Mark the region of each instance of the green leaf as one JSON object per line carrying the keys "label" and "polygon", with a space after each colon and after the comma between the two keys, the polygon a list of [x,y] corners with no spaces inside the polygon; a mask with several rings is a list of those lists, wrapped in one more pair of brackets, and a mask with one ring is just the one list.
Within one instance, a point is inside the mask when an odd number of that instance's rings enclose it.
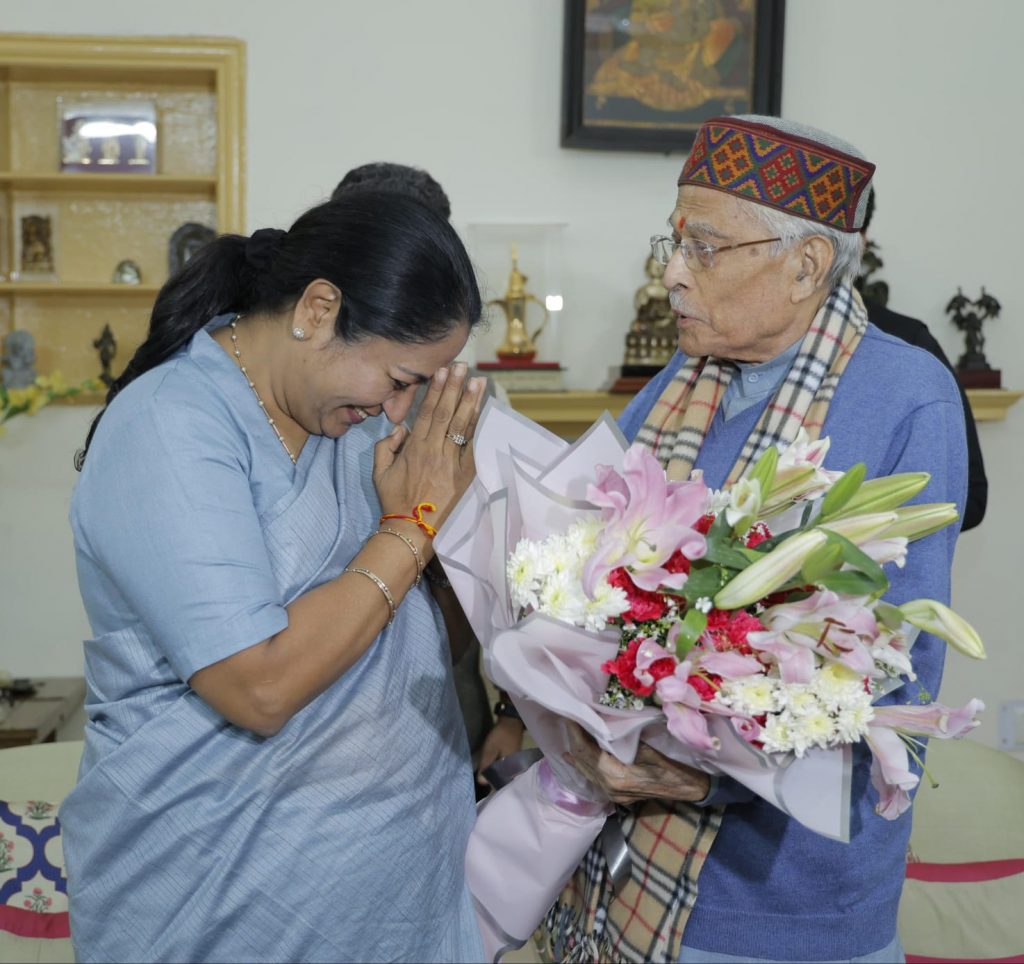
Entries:
{"label": "green leaf", "polygon": [[688,579],[683,588],[683,595],[691,605],[703,597],[711,599],[728,580],[721,566],[713,565],[691,571]]}
{"label": "green leaf", "polygon": [[827,543],[806,559],[801,569],[801,576],[805,584],[818,585],[824,577],[839,568],[842,564],[842,547],[834,543]]}
{"label": "green leaf", "polygon": [[899,608],[883,601],[879,601],[874,608],[874,612],[877,619],[886,627],[891,630],[898,630],[904,622],[904,618],[902,613]]}
{"label": "green leaf", "polygon": [[692,608],[686,611],[684,618],[679,622],[680,630],[676,642],[676,655],[679,660],[683,660],[688,652],[690,651],[706,628],[708,620],[707,614]]}
{"label": "green leaf", "polygon": [[860,572],[850,570],[834,572],[819,579],[818,584],[823,587],[838,593],[855,596],[864,595],[872,595],[879,590],[875,582]]}
{"label": "green leaf", "polygon": [[881,566],[872,559],[851,541],[840,535],[829,530],[826,526],[821,529],[827,534],[829,544],[838,545],[841,549],[841,557],[843,561],[858,571],[873,583],[875,587],[871,592],[876,592],[888,588],[888,580]]}
{"label": "green leaf", "polygon": [[866,465],[862,463],[857,463],[846,472],[834,483],[825,496],[822,502],[819,521],[837,513],[852,499],[863,482],[866,474]]}

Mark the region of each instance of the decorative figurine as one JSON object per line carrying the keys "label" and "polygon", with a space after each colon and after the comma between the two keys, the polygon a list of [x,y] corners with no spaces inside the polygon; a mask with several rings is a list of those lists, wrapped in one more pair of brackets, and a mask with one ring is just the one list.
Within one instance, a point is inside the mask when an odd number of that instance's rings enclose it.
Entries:
{"label": "decorative figurine", "polygon": [[675,326],[675,317],[669,302],[669,294],[662,281],[665,266],[652,256],[648,256],[644,267],[648,280],[634,295],[635,316],[626,339],[626,351],[624,364],[628,366],[651,366],[659,370],[668,362],[675,350],[678,338]]}
{"label": "decorative figurine", "polygon": [[168,252],[168,263],[169,277],[174,276],[200,248],[216,237],[216,231],[212,228],[193,222],[187,222],[176,229],[170,238]]}
{"label": "decorative figurine", "polygon": [[669,300],[669,293],[662,280],[665,267],[652,254],[645,261],[646,283],[637,290],[634,296],[635,317],[631,324],[625,339],[625,354],[620,376],[610,389],[614,393],[635,393],[667,363],[677,349],[678,337],[674,315]]}
{"label": "decorative figurine", "polygon": [[111,370],[112,361],[117,352],[117,342],[109,324],[105,324],[100,336],[92,344],[98,351],[101,367],[100,380],[109,388],[114,380]]}
{"label": "decorative figurine", "polygon": [[862,270],[854,282],[854,286],[860,293],[863,299],[882,307],[886,307],[889,297],[889,287],[886,281],[880,279],[870,280],[870,276],[883,267],[884,263],[879,254],[879,247],[874,241],[866,240],[861,263]]}
{"label": "decorative figurine", "polygon": [[132,260],[126,259],[118,263],[115,269],[112,279],[113,283],[124,284],[141,284],[141,271],[138,265]]}
{"label": "decorative figurine", "polygon": [[965,352],[959,359],[956,366],[958,378],[964,387],[977,388],[1001,388],[1001,372],[991,367],[984,354],[985,339],[981,329],[986,319],[998,317],[1001,310],[1001,304],[982,287],[980,297],[972,302],[963,293],[960,287],[946,307],[946,312],[959,330],[965,333]]}
{"label": "decorative figurine", "polygon": [[26,274],[37,274],[55,271],[52,240],[52,226],[50,217],[41,215],[27,215],[21,218],[21,271]]}
{"label": "decorative figurine", "polygon": [[[488,306],[493,304],[500,305],[505,313],[507,325],[505,338],[496,351],[497,357],[503,361],[531,363],[536,355],[536,340],[548,322],[549,312],[545,305],[534,295],[526,291],[525,285],[528,278],[518,270],[516,245],[512,245],[512,266],[505,298],[489,300]],[[526,310],[529,302],[536,303],[544,313],[544,320],[532,334],[528,332],[525,321]]]}
{"label": "decorative figurine", "polygon": [[4,344],[4,354],[2,367],[0,373],[4,386],[8,389],[17,389],[29,387],[34,383],[37,375],[35,367],[35,348],[33,334],[24,330],[14,330],[7,335]]}

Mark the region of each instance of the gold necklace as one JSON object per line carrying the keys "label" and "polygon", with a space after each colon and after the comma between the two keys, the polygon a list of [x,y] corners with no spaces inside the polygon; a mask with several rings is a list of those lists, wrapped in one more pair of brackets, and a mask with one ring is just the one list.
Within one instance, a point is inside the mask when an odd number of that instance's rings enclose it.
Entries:
{"label": "gold necklace", "polygon": [[293,455],[274,420],[267,411],[264,403],[253,381],[249,378],[246,366],[242,364],[241,357],[237,344],[237,330],[236,325],[237,317],[230,322],[231,333],[230,335],[233,346],[233,353],[240,368],[247,381],[249,386],[266,418],[292,463],[296,463],[296,456]]}

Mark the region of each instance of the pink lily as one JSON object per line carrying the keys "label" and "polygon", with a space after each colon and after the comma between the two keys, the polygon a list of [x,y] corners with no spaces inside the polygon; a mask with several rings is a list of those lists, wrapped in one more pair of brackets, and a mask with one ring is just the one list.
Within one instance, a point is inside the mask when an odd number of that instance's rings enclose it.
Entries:
{"label": "pink lily", "polygon": [[702,655],[698,656],[696,661],[700,669],[708,673],[729,679],[733,679],[753,675],[762,675],[764,671],[764,665],[754,657],[734,651],[709,651]]}
{"label": "pink lily", "polygon": [[870,676],[878,675],[871,652],[871,644],[879,634],[876,618],[865,597],[844,598],[829,590],[821,590],[801,601],[769,607],[760,617],[768,632],[749,634],[748,641],[753,648],[773,653],[780,661],[780,671],[787,682],[808,682],[814,665],[805,658],[792,664],[787,671],[783,661],[792,661],[794,655],[775,646],[778,641],[815,651],[824,657],[841,663],[858,673]]}
{"label": "pink lily", "polygon": [[891,705],[875,707],[873,719],[869,725],[866,740],[872,752],[871,780],[881,799],[876,809],[879,814],[888,819],[894,819],[910,807],[910,792],[918,785],[919,777],[910,770],[907,746],[902,736],[928,736],[936,738],[959,738],[980,724],[976,715],[984,710],[984,702],[972,698],[964,707],[957,709],[938,703],[918,706],[908,705]]}
{"label": "pink lily", "polygon": [[652,591],[662,587],[677,589],[686,583],[687,573],[672,573],[663,567],[678,549],[690,561],[702,557],[706,551],[706,539],[693,527],[705,513],[708,491],[702,481],[669,482],[659,462],[647,449],[633,445],[625,454],[622,475],[605,465],[597,468],[597,484],[588,487],[587,500],[602,509],[603,529],[594,553],[585,565],[583,576],[584,590],[592,596],[600,579],[619,566],[628,568],[632,580],[639,588]]}
{"label": "pink lily", "polygon": [[700,750],[718,750],[721,742],[709,733],[706,716],[698,710],[684,704],[667,702],[663,706],[669,732],[684,745]]}

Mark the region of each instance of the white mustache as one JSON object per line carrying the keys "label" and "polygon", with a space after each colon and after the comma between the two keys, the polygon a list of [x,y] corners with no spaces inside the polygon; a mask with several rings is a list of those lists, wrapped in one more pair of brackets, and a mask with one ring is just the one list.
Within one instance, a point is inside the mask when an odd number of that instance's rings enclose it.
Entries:
{"label": "white mustache", "polygon": [[672,309],[676,314],[689,317],[693,317],[687,309],[684,299],[683,293],[677,289],[672,289],[669,294],[669,302]]}

